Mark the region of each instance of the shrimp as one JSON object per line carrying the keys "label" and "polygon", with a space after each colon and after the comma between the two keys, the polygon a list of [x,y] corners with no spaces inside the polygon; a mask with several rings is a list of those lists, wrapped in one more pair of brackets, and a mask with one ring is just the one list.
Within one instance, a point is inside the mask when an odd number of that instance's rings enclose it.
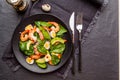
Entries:
{"label": "shrimp", "polygon": [[37,28],[36,29],[37,34],[38,33],[41,40],[44,40],[44,37],[41,31]]}
{"label": "shrimp", "polygon": [[52,61],[50,60],[48,63],[51,65],[53,65]]}
{"label": "shrimp", "polygon": [[39,43],[37,42],[34,47],[34,51],[36,55],[39,55],[40,54],[37,49],[37,47]]}
{"label": "shrimp", "polygon": [[29,30],[29,31],[33,29],[33,26],[30,24],[26,26],[25,29],[25,30]]}
{"label": "shrimp", "polygon": [[42,56],[39,54],[39,55],[33,54],[35,55],[31,55],[30,58],[34,59],[38,59]]}
{"label": "shrimp", "polygon": [[29,30],[26,30],[22,32],[20,36],[21,41],[25,41],[28,40],[28,36]]}
{"label": "shrimp", "polygon": [[53,31],[58,32],[60,29],[59,25],[57,24],[59,23],[53,22],[47,22],[55,26],[55,28],[51,28],[51,30],[55,30]]}
{"label": "shrimp", "polygon": [[62,55],[60,54],[59,53],[57,57],[60,59],[61,59]]}
{"label": "shrimp", "polygon": [[49,28],[45,26],[43,28],[49,32],[50,30],[51,32],[51,28]]}
{"label": "shrimp", "polygon": [[34,51],[36,55],[39,55],[40,54],[37,49],[38,48],[34,48]]}
{"label": "shrimp", "polygon": [[33,28],[33,29],[29,31],[29,39],[35,42],[37,41],[37,37],[34,36],[35,30],[36,32],[36,27]]}

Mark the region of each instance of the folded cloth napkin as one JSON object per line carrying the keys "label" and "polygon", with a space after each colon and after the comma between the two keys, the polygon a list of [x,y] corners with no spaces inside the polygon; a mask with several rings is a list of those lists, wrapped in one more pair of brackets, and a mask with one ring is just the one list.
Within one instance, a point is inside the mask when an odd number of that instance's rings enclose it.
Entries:
{"label": "folded cloth napkin", "polygon": [[[83,17],[83,24],[84,28],[83,26],[82,37],[82,45],[83,43],[87,37],[89,32],[91,31],[94,26],[94,24],[95,24],[98,17],[101,11],[102,8],[106,6],[107,2],[107,0],[85,0],[87,1],[81,0],[65,0],[67,1],[61,0],[39,0],[33,4],[32,8],[31,9],[31,4],[30,4],[28,9],[23,19],[28,16],[36,14],[40,14],[44,13],[41,9],[41,5],[45,3],[47,3],[51,5],[52,6],[52,10],[48,13],[46,14],[51,14],[56,16],[60,18],[63,22],[65,22],[68,27],[68,29],[70,29],[69,26],[69,20],[70,16],[73,11],[78,12],[82,12],[84,14]],[[17,71],[21,66],[17,61],[13,53],[11,45],[11,42],[10,42],[7,47],[2,58],[13,71]],[[64,79],[66,78],[72,66],[72,61],[70,58],[67,63],[62,67],[56,71],[52,73],[55,74],[56,74]],[[77,38],[78,34],[76,30],[75,32],[76,37],[75,40],[76,40],[75,47],[76,51],[75,49],[75,55],[76,57],[79,52],[78,51],[78,47],[77,49],[78,44],[76,44],[78,39]],[[95,4],[96,4],[96,5],[92,5]],[[95,6],[97,5],[97,7]],[[99,4],[99,8],[98,6]]]}
{"label": "folded cloth napkin", "polygon": [[105,1],[103,0],[83,0],[92,4],[96,7],[99,7],[103,5],[101,4]]}

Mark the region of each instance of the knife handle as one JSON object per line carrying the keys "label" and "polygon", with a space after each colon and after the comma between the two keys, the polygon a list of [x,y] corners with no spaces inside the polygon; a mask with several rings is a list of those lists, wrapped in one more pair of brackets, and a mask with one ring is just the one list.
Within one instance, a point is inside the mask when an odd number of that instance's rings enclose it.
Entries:
{"label": "knife handle", "polygon": [[79,47],[78,60],[78,71],[81,72],[81,66],[82,68],[81,63],[81,33],[79,31],[79,39],[78,43],[79,41],[79,46],[77,47]]}
{"label": "knife handle", "polygon": [[73,43],[72,54],[72,70],[71,71],[74,76],[75,73],[75,58],[74,54],[75,50],[74,48],[74,44]]}

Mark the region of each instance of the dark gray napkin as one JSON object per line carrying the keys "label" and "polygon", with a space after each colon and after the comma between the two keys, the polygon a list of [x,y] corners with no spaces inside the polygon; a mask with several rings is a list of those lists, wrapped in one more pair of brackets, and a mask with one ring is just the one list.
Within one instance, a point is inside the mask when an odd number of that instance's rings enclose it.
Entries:
{"label": "dark gray napkin", "polygon": [[103,0],[83,0],[90,3],[94,5],[94,6],[99,8],[99,7],[103,5],[101,4],[105,1]]}
{"label": "dark gray napkin", "polygon": [[[105,6],[105,1],[103,0],[89,0],[83,1],[85,0],[69,0],[63,1],[65,0],[40,0],[34,4],[32,8],[28,8],[28,9],[23,19],[29,15],[39,14],[44,13],[41,9],[41,5],[45,3],[49,3],[52,7],[52,8],[51,12],[50,12],[46,14],[51,14],[56,16],[58,17],[65,22],[69,29],[70,29],[69,26],[69,20],[70,16],[73,11],[78,12],[78,13],[81,12],[84,14],[83,19],[83,27],[84,25],[82,33],[83,41],[84,43],[86,36],[87,38],[87,35],[91,30],[93,27],[96,21],[99,14],[100,14],[100,10]],[[2,58],[13,71],[17,71],[21,66],[20,65],[17,61],[13,53],[11,45],[11,42],[10,42],[7,47]],[[72,61],[70,58],[67,63],[61,68],[58,70],[52,73],[55,74],[56,74],[64,79],[66,78],[69,72],[71,67],[72,67]],[[78,33],[76,30],[75,34],[76,34],[75,42],[76,40],[75,46],[76,50],[75,51],[75,56],[77,56],[79,52],[78,53],[78,49],[77,45],[78,47],[77,41],[78,43],[77,35],[78,37]],[[92,5],[95,4],[97,5]],[[31,7],[30,5],[29,7]]]}

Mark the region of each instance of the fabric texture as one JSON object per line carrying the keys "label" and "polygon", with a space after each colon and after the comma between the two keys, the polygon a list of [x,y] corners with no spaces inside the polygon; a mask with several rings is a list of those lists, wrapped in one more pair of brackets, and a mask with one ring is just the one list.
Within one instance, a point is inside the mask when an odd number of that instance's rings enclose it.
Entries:
{"label": "fabric texture", "polygon": [[[73,11],[77,13],[78,15],[81,11],[84,15],[83,16],[83,27],[84,25],[82,32],[82,44],[84,43],[88,35],[95,26],[94,26],[96,22],[96,21],[99,16],[101,12],[107,4],[109,2],[106,0],[85,0],[87,1],[79,0],[72,0],[70,1],[68,0],[67,3],[62,0],[58,1],[50,0],[41,0],[37,1],[37,2],[33,4],[32,9],[31,6],[31,2],[28,9],[23,18],[24,19],[25,17],[29,17],[29,15],[32,15],[46,13],[41,10],[41,5],[47,3],[51,5],[52,6],[52,10],[48,13],[46,14],[51,14],[56,16],[60,18],[63,22],[65,22],[69,29],[70,29],[69,24],[69,20],[70,16]],[[13,53],[11,45],[11,42],[9,42],[8,46],[5,51],[3,57],[3,61],[5,61],[10,68],[14,71],[17,71],[21,66],[17,61]],[[65,79],[70,71],[72,66],[72,62],[71,57],[66,64],[61,68],[55,72],[51,73],[54,74],[56,74],[64,79]],[[77,35],[78,37],[78,33],[79,32],[75,31],[76,38],[75,39],[76,43],[75,44],[75,58],[77,62],[77,56],[79,52],[78,49],[78,45],[80,44],[77,44],[78,40]],[[74,5],[69,5],[72,4]]]}

